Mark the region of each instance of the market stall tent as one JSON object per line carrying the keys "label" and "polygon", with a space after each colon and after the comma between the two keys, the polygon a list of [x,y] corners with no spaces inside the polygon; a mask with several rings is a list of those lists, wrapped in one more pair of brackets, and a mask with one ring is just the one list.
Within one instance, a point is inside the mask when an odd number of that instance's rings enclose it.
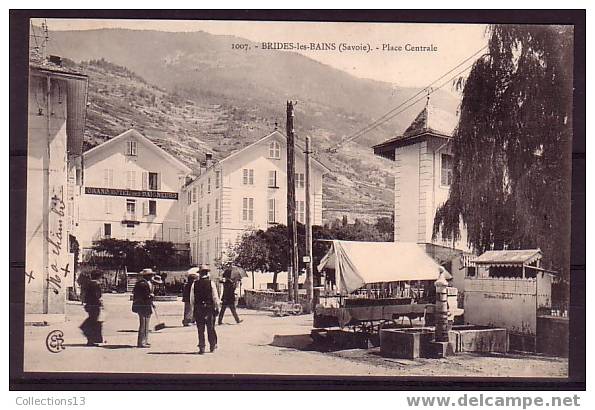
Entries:
{"label": "market stall tent", "polygon": [[366,242],[333,240],[331,248],[323,258],[318,266],[318,270],[329,269],[334,269],[337,280],[337,285],[341,293],[351,293],[367,284],[385,282],[434,280],[438,278],[440,265],[436,262],[416,243],[398,242]]}

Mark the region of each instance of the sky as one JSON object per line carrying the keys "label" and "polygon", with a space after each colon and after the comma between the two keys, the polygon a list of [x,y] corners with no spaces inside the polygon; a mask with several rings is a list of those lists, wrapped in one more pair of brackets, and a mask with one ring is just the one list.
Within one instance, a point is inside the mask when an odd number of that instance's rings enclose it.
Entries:
{"label": "sky", "polygon": [[[129,20],[47,19],[49,30],[83,30],[105,28],[120,28],[177,32],[203,31],[219,35],[233,35],[256,42],[281,42],[304,43],[317,42],[336,43],[338,49],[340,43],[358,46],[370,44],[370,52],[360,51],[296,51],[320,62],[345,71],[358,77],[388,82],[400,86],[424,87],[475,53],[487,44],[486,25],[458,24],[387,23],[291,22],[214,21],[202,20]],[[434,46],[437,51],[382,51],[382,44],[404,47],[408,44],[415,46]],[[474,59],[455,70],[453,75],[470,65]],[[38,26],[42,21],[33,19],[33,23]]]}

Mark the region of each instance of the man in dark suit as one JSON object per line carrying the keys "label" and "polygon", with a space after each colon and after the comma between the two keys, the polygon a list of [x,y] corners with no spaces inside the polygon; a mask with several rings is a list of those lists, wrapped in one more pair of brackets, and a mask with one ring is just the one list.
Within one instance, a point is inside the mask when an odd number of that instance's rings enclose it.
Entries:
{"label": "man in dark suit", "polygon": [[137,343],[137,347],[142,348],[147,348],[151,346],[148,340],[150,318],[152,313],[153,297],[153,286],[151,282],[154,274],[153,270],[149,268],[141,270],[141,278],[136,283],[133,290],[133,298],[132,311],[138,314],[139,318],[139,326]]}
{"label": "man in dark suit", "polygon": [[99,319],[103,304],[101,300],[102,293],[99,280],[103,278],[103,275],[101,271],[92,271],[91,276],[92,280],[87,281],[85,288],[85,310],[88,314],[88,318],[81,324],[80,328],[87,339],[87,346],[97,346],[98,343],[104,343],[102,332],[102,323]]}
{"label": "man in dark suit", "polygon": [[212,282],[209,275],[210,269],[207,265],[201,265],[199,272],[199,279],[192,284],[190,295],[191,303],[197,327],[199,343],[199,354],[204,354],[205,350],[205,326],[206,328],[211,353],[217,348],[217,335],[215,329],[215,319],[220,307],[220,303],[216,287]]}
{"label": "man in dark suit", "polygon": [[236,299],[235,292],[236,286],[236,282],[231,279],[231,271],[228,269],[226,269],[223,274],[223,278],[219,281],[223,284],[222,305],[221,310],[219,314],[218,321],[219,326],[223,323],[223,319],[226,308],[229,308],[235,320],[238,324],[242,322],[238,315],[236,311],[235,303]]}

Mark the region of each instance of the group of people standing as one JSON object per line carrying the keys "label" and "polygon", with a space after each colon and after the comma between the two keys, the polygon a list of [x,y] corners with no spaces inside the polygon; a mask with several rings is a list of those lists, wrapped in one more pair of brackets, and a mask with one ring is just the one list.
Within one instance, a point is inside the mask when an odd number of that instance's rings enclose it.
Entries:
{"label": "group of people standing", "polygon": [[[205,331],[209,344],[210,353],[217,349],[217,334],[215,328],[216,319],[221,326],[226,308],[231,312],[237,324],[242,322],[237,313],[235,306],[236,299],[235,292],[237,282],[231,278],[231,270],[225,270],[221,281],[223,289],[221,300],[219,297],[216,284],[210,278],[210,268],[206,265],[202,265],[197,269],[189,271],[187,282],[184,287],[182,298],[184,305],[183,327],[195,323],[197,327],[199,354],[204,354],[206,346]],[[139,318],[139,325],[137,343],[138,348],[150,348],[149,337],[150,321],[152,314],[155,310],[154,299],[154,288],[156,284],[163,284],[162,278],[151,269],[143,269],[133,289],[132,310]],[[84,289],[85,309],[89,315],[80,327],[88,341],[87,345],[92,346],[105,342],[102,335],[102,322],[99,317],[102,310],[101,289],[99,281],[100,272],[95,274]]]}

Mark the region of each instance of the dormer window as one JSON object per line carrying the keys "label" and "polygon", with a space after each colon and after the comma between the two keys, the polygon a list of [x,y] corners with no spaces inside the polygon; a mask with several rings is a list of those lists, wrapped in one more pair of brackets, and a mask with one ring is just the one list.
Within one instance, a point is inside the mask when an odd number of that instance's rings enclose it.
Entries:
{"label": "dormer window", "polygon": [[269,157],[275,159],[280,159],[280,144],[276,141],[272,141],[269,146]]}
{"label": "dormer window", "polygon": [[127,143],[126,155],[131,156],[137,156],[137,142],[132,140],[128,140]]}

